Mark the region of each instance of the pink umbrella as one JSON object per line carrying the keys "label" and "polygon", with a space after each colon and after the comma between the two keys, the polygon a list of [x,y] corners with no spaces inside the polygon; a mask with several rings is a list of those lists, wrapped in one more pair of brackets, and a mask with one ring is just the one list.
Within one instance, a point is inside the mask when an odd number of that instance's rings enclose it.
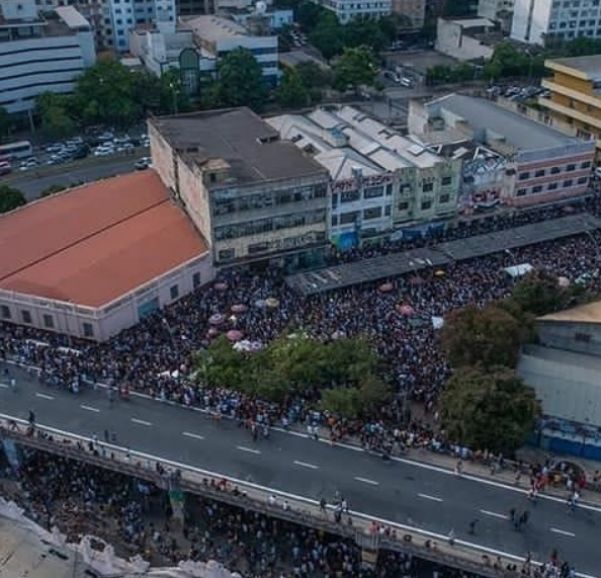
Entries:
{"label": "pink umbrella", "polygon": [[244,304],[236,304],[232,305],[231,310],[234,313],[242,313],[246,311],[247,311],[248,307]]}
{"label": "pink umbrella", "polygon": [[228,284],[224,282],[217,282],[216,284],[215,282],[214,288],[218,291],[223,292],[227,290],[228,288]]}
{"label": "pink umbrella", "polygon": [[414,314],[414,309],[410,305],[404,304],[402,305],[397,305],[396,308],[399,313],[406,316],[410,316]]}
{"label": "pink umbrella", "polygon": [[236,342],[241,340],[243,336],[243,334],[241,331],[233,329],[233,330],[228,331],[226,335],[228,340],[232,342]]}
{"label": "pink umbrella", "polygon": [[392,283],[388,282],[386,282],[379,286],[379,291],[383,293],[387,293],[392,291],[393,289],[394,288]]}
{"label": "pink umbrella", "polygon": [[225,319],[224,315],[217,313],[212,315],[211,315],[209,319],[209,323],[212,325],[218,325],[222,324],[225,320]]}

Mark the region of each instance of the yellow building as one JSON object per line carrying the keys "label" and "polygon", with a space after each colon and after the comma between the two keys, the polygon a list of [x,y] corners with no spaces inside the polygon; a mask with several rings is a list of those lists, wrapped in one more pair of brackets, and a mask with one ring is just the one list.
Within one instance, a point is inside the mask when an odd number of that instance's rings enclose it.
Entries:
{"label": "yellow building", "polygon": [[553,77],[542,80],[542,86],[550,91],[550,96],[539,97],[539,104],[548,110],[554,121],[560,124],[568,125],[576,136],[583,138],[596,140],[596,155],[597,161],[601,161],[601,55],[588,56],[547,60],[544,65],[553,73]]}

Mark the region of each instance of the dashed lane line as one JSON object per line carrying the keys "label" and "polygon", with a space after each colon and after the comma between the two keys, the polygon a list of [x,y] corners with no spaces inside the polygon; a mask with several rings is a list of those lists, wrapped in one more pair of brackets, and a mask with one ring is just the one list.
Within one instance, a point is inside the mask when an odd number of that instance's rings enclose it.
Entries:
{"label": "dashed lane line", "polygon": [[445,501],[441,498],[436,496],[434,496],[428,494],[418,493],[418,496],[424,499],[437,502],[441,502]]}
{"label": "dashed lane line", "polygon": [[100,409],[90,406],[89,405],[81,404],[80,407],[82,409],[96,413],[100,413]]}
{"label": "dashed lane line", "polygon": [[563,530],[556,528],[550,528],[550,531],[554,533],[570,537],[575,537],[575,534],[571,532]]}
{"label": "dashed lane line", "polygon": [[203,440],[205,439],[204,436],[190,432],[183,432],[183,435],[187,437],[199,440]]}
{"label": "dashed lane line", "polygon": [[508,520],[509,516],[495,512],[481,509],[482,510],[478,510],[483,514],[501,519]]}
{"label": "dashed lane line", "polygon": [[48,400],[53,400],[55,399],[54,396],[38,392],[35,393],[36,397]]}
{"label": "dashed lane line", "polygon": [[236,446],[237,449],[248,453],[257,454],[261,454],[261,451],[257,449],[251,448],[244,446]]}
{"label": "dashed lane line", "polygon": [[151,426],[152,424],[152,423],[147,421],[135,418],[131,418],[131,421],[134,423],[141,425],[147,426]]}
{"label": "dashed lane line", "polygon": [[376,486],[379,485],[379,482],[369,479],[361,477],[354,477],[355,480],[363,483]]}
{"label": "dashed lane line", "polygon": [[295,460],[294,463],[296,465],[310,469],[317,470],[315,469],[319,469],[319,467],[313,464],[312,464],[305,462]]}

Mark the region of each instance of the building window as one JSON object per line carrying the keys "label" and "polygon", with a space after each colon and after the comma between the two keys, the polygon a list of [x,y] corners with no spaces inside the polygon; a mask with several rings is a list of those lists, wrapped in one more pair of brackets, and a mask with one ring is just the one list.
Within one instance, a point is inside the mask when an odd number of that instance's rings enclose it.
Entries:
{"label": "building window", "polygon": [[372,207],[374,208],[369,208],[364,210],[363,216],[366,220],[370,219],[379,218],[382,216],[382,207]]}
{"label": "building window", "polygon": [[200,272],[195,272],[192,277],[193,287],[195,289],[199,287],[201,283],[201,276]]}
{"label": "building window", "polygon": [[332,207],[335,208],[338,206],[338,195],[337,193],[333,193],[332,196]]}
{"label": "building window", "polygon": [[545,171],[544,169],[540,169],[535,171],[535,175],[534,176],[538,178],[538,177],[542,177],[545,176]]}
{"label": "building window", "polygon": [[1,305],[0,308],[0,314],[3,319],[11,319],[11,312],[9,307],[5,305]]}
{"label": "building window", "polygon": [[520,173],[519,178],[521,180],[526,180],[530,177],[530,173],[527,171],[525,172]]}
{"label": "building window", "polygon": [[386,205],[385,208],[385,216],[390,216],[391,214],[391,205]]}
{"label": "building window", "polygon": [[234,258],[235,256],[235,250],[236,249],[233,248],[229,249],[219,250],[218,256],[219,260],[230,260]]}
{"label": "building window", "polygon": [[432,182],[424,182],[422,185],[422,190],[424,193],[433,191],[434,185]]}
{"label": "building window", "polygon": [[392,194],[392,184],[387,184],[386,187],[386,196],[391,196]]}
{"label": "building window", "polygon": [[448,203],[450,200],[450,195],[448,194],[442,194],[441,196],[440,194],[439,202],[442,203]]}
{"label": "building window", "polygon": [[398,203],[398,210],[400,211],[404,211],[408,210],[409,206],[409,204],[407,201],[403,201]]}
{"label": "building window", "polygon": [[341,225],[355,223],[356,220],[359,215],[359,211],[351,211],[353,212],[344,213],[340,215],[340,221],[339,221]]}
{"label": "building window", "polygon": [[333,226],[337,226],[338,224],[338,216],[336,215],[332,215],[331,220],[331,225]]}
{"label": "building window", "polygon": [[451,185],[452,181],[452,177],[450,176],[446,176],[444,177],[443,177],[441,182],[442,186],[446,186]]}
{"label": "building window", "polygon": [[577,184],[583,184],[587,183],[588,179],[588,177],[584,176],[583,177],[579,177],[577,180]]}
{"label": "building window", "polygon": [[552,190],[556,190],[558,186],[557,182],[551,182],[553,183],[549,183],[547,187],[547,190],[552,191]]}
{"label": "building window", "polygon": [[535,194],[542,192],[542,187],[541,185],[537,185],[537,186],[532,187],[532,193]]}
{"label": "building window", "polygon": [[54,320],[51,314],[44,314],[43,317],[43,323],[45,328],[53,329],[54,327]]}
{"label": "building window", "polygon": [[92,324],[88,322],[85,322],[82,324],[84,337],[88,337],[89,338],[94,336],[94,329]]}
{"label": "building window", "polygon": [[270,245],[266,242],[260,242],[262,243],[257,243],[249,245],[248,248],[248,254],[251,255],[268,251]]}
{"label": "building window", "polygon": [[360,199],[360,191],[356,189],[352,189],[347,191],[343,191],[341,194],[341,203],[356,201]]}
{"label": "building window", "polygon": [[170,297],[173,301],[173,299],[177,299],[179,296],[179,287],[177,284],[170,287]]}
{"label": "building window", "polygon": [[432,206],[432,201],[428,200],[427,201],[423,201],[421,204],[421,209],[423,210],[427,210],[431,208]]}
{"label": "building window", "polygon": [[376,186],[374,187],[369,187],[364,189],[364,193],[363,194],[365,199],[376,198],[380,197],[384,195],[384,187],[382,186]]}
{"label": "building window", "polygon": [[575,342],[589,343],[591,340],[591,335],[587,333],[575,333],[574,338]]}
{"label": "building window", "polygon": [[574,164],[568,164],[566,168],[567,171],[570,172],[574,171],[576,169],[576,165]]}
{"label": "building window", "polygon": [[591,164],[591,162],[590,161],[586,161],[581,163],[581,169],[585,169],[590,168]]}
{"label": "building window", "polygon": [[517,195],[518,197],[526,195],[527,189],[523,188],[517,190]]}
{"label": "building window", "polygon": [[556,167],[552,167],[550,172],[552,173],[550,174],[556,174],[560,173],[561,170],[560,167],[554,166]]}
{"label": "building window", "polygon": [[23,323],[30,324],[32,323],[32,317],[30,311],[26,310],[21,310],[21,315]]}
{"label": "building window", "polygon": [[573,183],[574,182],[570,179],[568,179],[564,181],[563,184],[564,187],[571,187]]}

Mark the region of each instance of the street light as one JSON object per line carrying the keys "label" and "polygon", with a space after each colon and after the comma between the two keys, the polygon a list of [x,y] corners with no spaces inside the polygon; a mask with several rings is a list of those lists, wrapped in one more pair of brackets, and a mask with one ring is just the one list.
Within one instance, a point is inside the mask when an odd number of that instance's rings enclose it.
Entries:
{"label": "street light", "polygon": [[172,92],[173,102],[173,114],[177,114],[177,105],[176,90],[176,86],[175,84],[172,80],[169,84],[169,86]]}

